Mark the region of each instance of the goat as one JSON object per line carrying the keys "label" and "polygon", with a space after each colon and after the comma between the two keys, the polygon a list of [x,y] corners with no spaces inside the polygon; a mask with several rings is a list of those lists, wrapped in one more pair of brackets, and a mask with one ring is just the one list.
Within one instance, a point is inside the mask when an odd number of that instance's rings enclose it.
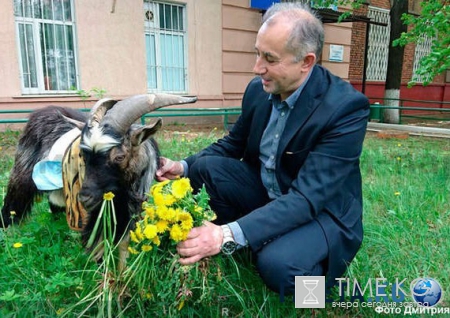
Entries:
{"label": "goat", "polygon": [[[31,210],[35,196],[44,192],[49,192],[49,200],[51,211],[57,211],[65,208],[70,228],[81,231],[83,245],[91,252],[95,250],[97,260],[102,256],[95,249],[101,241],[101,233],[97,236],[92,247],[87,246],[99,214],[105,193],[111,192],[115,195],[113,199],[117,221],[116,228],[116,243],[128,234],[128,230],[133,224],[133,216],[139,215],[142,210],[142,203],[154,177],[159,164],[159,150],[153,136],[162,126],[160,117],[155,123],[148,125],[132,124],[141,116],[158,108],[170,105],[195,102],[197,98],[163,94],[138,95],[119,101],[108,99],[102,99],[95,104],[89,115],[69,108],[50,106],[32,113],[20,138],[15,157],[15,162],[11,172],[2,210],[3,228],[11,224],[11,212],[15,211],[15,218],[22,220]],[[73,141],[65,153],[62,162],[63,188],[52,191],[40,191],[32,179],[33,167],[48,157],[53,145],[65,134],[75,129],[79,129],[79,137]]]}

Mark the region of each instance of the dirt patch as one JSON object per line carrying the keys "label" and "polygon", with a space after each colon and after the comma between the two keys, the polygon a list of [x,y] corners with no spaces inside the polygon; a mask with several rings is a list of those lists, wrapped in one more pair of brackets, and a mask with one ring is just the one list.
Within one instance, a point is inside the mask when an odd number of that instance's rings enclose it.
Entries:
{"label": "dirt patch", "polygon": [[198,124],[194,125],[164,125],[161,129],[156,136],[157,139],[161,137],[165,139],[169,139],[175,136],[179,136],[184,137],[187,139],[192,139],[197,137],[203,134],[213,134],[219,137],[224,135],[228,133],[223,127],[215,125],[207,124]]}

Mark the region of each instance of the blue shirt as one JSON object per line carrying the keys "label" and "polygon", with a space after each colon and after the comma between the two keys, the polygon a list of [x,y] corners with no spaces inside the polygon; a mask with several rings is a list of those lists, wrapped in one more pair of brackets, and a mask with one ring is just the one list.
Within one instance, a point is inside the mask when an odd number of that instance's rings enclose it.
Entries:
{"label": "blue shirt", "polygon": [[[260,144],[260,154],[259,158],[261,162],[261,178],[270,198],[274,199],[282,195],[276,176],[276,157],[278,146],[288,118],[300,95],[307,83],[312,72],[311,70],[304,81],[285,101],[281,101],[280,95],[269,95],[268,99],[272,101],[272,112],[267,126],[262,136]],[[239,224],[235,221],[228,224],[232,232],[235,241],[242,247],[249,245]],[[183,159],[181,162],[184,168],[184,176],[188,176],[188,165]]]}
{"label": "blue shirt", "polygon": [[[277,153],[279,142],[285,127],[288,118],[309,78],[312,71],[310,71],[306,79],[295,92],[291,94],[285,101],[281,101],[280,95],[274,95],[270,94],[269,98],[272,102],[272,110],[270,118],[266,128],[262,136],[260,144],[260,154],[259,158],[261,162],[261,178],[264,185],[270,198],[274,199],[282,195],[276,176],[276,168],[275,164],[277,159]],[[228,224],[233,234],[234,239],[239,245],[244,246],[248,244],[244,234],[238,222],[232,222]]]}

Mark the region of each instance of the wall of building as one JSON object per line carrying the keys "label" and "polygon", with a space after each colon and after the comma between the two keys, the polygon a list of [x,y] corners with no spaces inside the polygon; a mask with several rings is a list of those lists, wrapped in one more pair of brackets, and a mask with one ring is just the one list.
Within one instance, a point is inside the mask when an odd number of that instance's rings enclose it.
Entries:
{"label": "wall of building", "polygon": [[223,66],[222,70],[223,86],[223,92],[225,103],[230,106],[239,106],[243,93],[248,82],[254,77],[253,68],[256,59],[254,46],[255,44],[257,32],[261,24],[261,15],[260,11],[249,8],[249,0],[222,0],[222,31],[223,35],[222,50],[222,55]]}
{"label": "wall of building", "polygon": [[[258,30],[261,24],[262,15],[261,11],[249,8],[249,0],[223,0],[222,14],[223,26],[223,93],[226,101],[239,101],[248,82],[255,76],[252,70],[255,62],[255,51],[254,46]],[[325,24],[325,40],[323,52],[320,63],[336,75],[348,80],[350,60],[352,23]],[[330,53],[330,44],[338,45],[342,45],[344,50],[343,58],[342,62],[329,61]]]}
{"label": "wall of building", "polygon": [[[331,23],[324,26],[325,31],[324,50],[323,48],[322,58],[320,63],[334,74],[346,80],[350,79],[349,78],[350,56],[351,49],[351,45],[352,23]],[[343,60],[339,62],[330,61],[330,45],[342,45],[344,50],[343,55]]]}
{"label": "wall of building", "polygon": [[[176,3],[186,3],[188,54],[188,94],[198,96],[199,102],[185,107],[229,107],[240,106],[241,98],[247,84],[254,76],[252,69],[255,61],[255,53],[254,46],[257,32],[261,23],[261,11],[250,8],[248,0],[181,0]],[[88,91],[94,88],[100,88],[106,91],[107,96],[119,98],[146,92],[146,77],[143,0],[116,1],[113,9],[113,2],[107,2],[84,0],[74,0],[76,21],[77,57],[80,88]],[[0,109],[35,109],[50,104],[55,104],[79,108],[90,108],[96,100],[96,96],[83,100],[77,94],[43,95],[23,95],[21,91],[20,75],[13,8],[13,0],[0,0],[0,75]],[[321,63],[337,75],[349,80],[351,54],[351,22],[341,24],[326,24],[325,29],[326,37]],[[343,62],[331,62],[329,59],[330,44],[343,45],[344,53]]]}
{"label": "wall of building", "polygon": [[[95,87],[106,90],[106,95],[117,98],[122,98],[130,95],[146,93],[146,68],[144,34],[143,0],[117,1],[112,13],[112,4],[99,1],[78,0],[74,1],[76,21],[77,55],[80,88],[88,91]],[[222,5],[219,1],[201,0],[187,0],[178,2],[186,3],[187,17],[188,63],[189,80],[187,93],[200,96],[196,107],[202,107],[211,101],[218,101],[222,105],[222,21],[221,17]],[[83,102],[77,94],[65,95],[22,95],[13,9],[13,0],[0,0],[0,43],[1,47],[0,70],[0,108],[28,109],[50,104],[59,104],[75,107],[90,107],[94,101],[94,97]]]}
{"label": "wall of building", "polygon": [[[449,101],[450,91],[450,86],[445,80],[445,74],[440,75],[435,78],[431,84],[425,87],[420,84],[416,85],[412,88],[408,88],[407,83],[412,79],[415,49],[415,45],[411,43],[405,46],[404,51],[402,74],[402,83],[400,91],[400,98],[405,99],[426,100],[437,101],[436,103],[422,104],[422,106],[435,107],[444,107],[441,101]],[[349,69],[349,80],[357,89],[363,91],[364,50],[366,38],[366,24],[361,22],[354,22],[351,39],[351,60],[352,62]],[[366,81],[364,91],[367,96],[374,97],[373,101],[384,96],[384,82]],[[369,0],[368,5],[390,10],[390,0]],[[419,1],[415,0],[409,0],[409,4],[410,12],[418,13],[420,9]],[[368,11],[368,6],[363,6],[354,12],[357,15],[366,16]],[[417,106],[419,103],[407,102],[407,106]]]}

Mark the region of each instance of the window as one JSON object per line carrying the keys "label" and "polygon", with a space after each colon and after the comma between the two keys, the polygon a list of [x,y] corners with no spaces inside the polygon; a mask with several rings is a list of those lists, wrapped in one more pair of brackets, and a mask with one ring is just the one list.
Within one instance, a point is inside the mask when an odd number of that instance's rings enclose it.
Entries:
{"label": "window", "polygon": [[416,72],[420,65],[420,60],[424,57],[429,55],[431,51],[431,47],[433,39],[432,37],[425,36],[418,41],[417,42],[415,48],[414,60],[413,65],[413,78],[412,78],[415,82],[420,83],[427,82],[433,80],[429,76],[416,74]]}
{"label": "window", "polygon": [[20,69],[21,73],[22,90],[24,94],[59,93],[77,89],[77,77],[75,49],[75,40],[72,4],[72,0],[14,0],[14,10],[17,36],[18,40]]}
{"label": "window", "polygon": [[150,1],[152,2],[145,1],[144,6],[145,30],[146,64],[147,70],[147,88],[149,92],[161,91],[159,92],[183,93],[187,92],[186,22],[185,15],[185,7],[182,5]]}
{"label": "window", "polygon": [[367,59],[368,57],[367,68],[367,80],[374,81],[386,81],[389,48],[390,26],[390,21],[389,10],[369,6],[368,17],[373,21],[385,23],[389,26],[374,25],[370,25]]}

